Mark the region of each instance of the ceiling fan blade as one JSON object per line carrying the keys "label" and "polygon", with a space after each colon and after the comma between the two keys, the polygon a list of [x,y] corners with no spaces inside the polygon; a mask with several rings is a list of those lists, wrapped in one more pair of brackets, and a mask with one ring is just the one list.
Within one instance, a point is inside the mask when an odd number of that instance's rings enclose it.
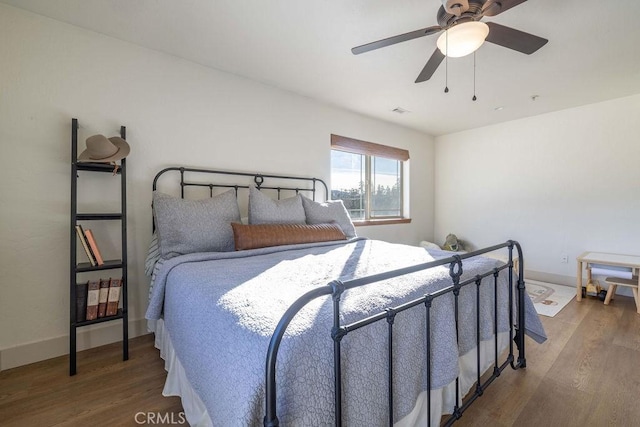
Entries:
{"label": "ceiling fan blade", "polygon": [[491,22],[487,22],[489,29],[489,33],[486,39],[486,41],[508,48],[527,54],[531,54],[535,52],[547,43],[548,40],[537,36]]}
{"label": "ceiling fan blade", "polygon": [[483,9],[483,16],[494,16],[499,14],[524,2],[528,0],[490,0],[484,4]]}
{"label": "ceiling fan blade", "polygon": [[406,41],[432,34],[440,31],[443,28],[439,26],[432,26],[426,28],[395,36],[380,40],[356,47],[352,48],[351,51],[355,55]]}
{"label": "ceiling fan blade", "polygon": [[445,56],[437,47],[414,83],[418,83],[429,80],[445,57]]}

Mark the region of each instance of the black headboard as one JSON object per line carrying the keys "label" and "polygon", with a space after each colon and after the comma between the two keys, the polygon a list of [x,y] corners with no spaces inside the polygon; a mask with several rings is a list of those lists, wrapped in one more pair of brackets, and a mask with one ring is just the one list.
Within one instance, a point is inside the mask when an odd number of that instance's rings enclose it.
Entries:
{"label": "black headboard", "polygon": [[[279,199],[283,190],[297,193],[306,192],[314,201],[319,190],[324,187],[324,201],[329,198],[328,187],[324,181],[318,178],[301,177],[267,174],[217,170],[183,167],[178,166],[166,168],[157,173],[153,181],[153,191],[157,190],[158,181],[161,176],[173,172],[179,173],[179,181],[181,197],[185,198],[185,187],[208,187],[212,197],[214,188],[232,188],[236,190],[236,197],[240,188],[248,189],[253,184],[259,189],[275,190]],[[237,183],[234,178],[231,183],[228,179],[221,178],[232,176],[238,177]],[[318,183],[322,185],[320,189]]]}

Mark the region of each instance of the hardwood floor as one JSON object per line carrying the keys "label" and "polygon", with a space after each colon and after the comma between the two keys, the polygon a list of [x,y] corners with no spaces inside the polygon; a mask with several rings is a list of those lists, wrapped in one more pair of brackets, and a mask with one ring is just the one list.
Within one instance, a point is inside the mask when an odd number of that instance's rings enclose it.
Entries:
{"label": "hardwood floor", "polygon": [[588,298],[579,303],[574,300],[554,318],[541,317],[549,339],[540,346],[528,338],[526,348],[527,368],[522,371],[505,372],[463,416],[455,426],[635,426],[640,425],[640,407],[637,403],[637,397],[640,390],[640,370],[636,364],[640,358],[640,315],[637,314],[633,298],[619,296],[607,307],[598,299]]}
{"label": "hardwood floor", "polygon": [[161,395],[166,374],[158,349],[154,347],[152,334],[130,339],[130,359],[123,363],[121,342],[84,351],[78,353],[78,374],[72,377],[68,376],[68,355],[0,372],[0,425],[4,427],[13,426],[136,426],[136,414],[142,411],[137,420],[145,421],[147,414],[173,414],[173,420],[180,421],[179,414],[182,410],[180,399],[176,397],[165,398]]}
{"label": "hardwood floor", "polygon": [[[550,340],[540,346],[528,339],[526,369],[521,371],[507,370],[463,416],[455,426],[632,426],[640,424],[640,406],[636,404],[640,387],[640,369],[635,365],[640,358],[640,315],[636,314],[633,298],[617,297],[609,306],[590,298],[578,303],[574,300],[554,318],[541,317]],[[0,426],[127,426],[164,424],[147,422],[147,416],[168,415],[165,421],[179,423],[182,407],[178,397],[165,398],[161,394],[165,378],[164,364],[154,346],[152,337],[148,335],[130,340],[130,361],[122,362],[120,344],[114,344],[78,353],[78,375],[68,377],[68,360],[66,356],[0,372]]]}

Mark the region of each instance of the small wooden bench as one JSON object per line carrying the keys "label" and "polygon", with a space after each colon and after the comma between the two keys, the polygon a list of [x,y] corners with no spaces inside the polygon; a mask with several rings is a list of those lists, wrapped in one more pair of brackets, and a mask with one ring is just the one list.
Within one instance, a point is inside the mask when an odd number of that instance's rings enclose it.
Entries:
{"label": "small wooden bench", "polygon": [[611,300],[612,299],[618,285],[622,286],[631,287],[636,306],[637,312],[640,315],[640,305],[638,293],[639,279],[636,275],[632,279],[628,279],[613,277],[607,277],[604,282],[608,284],[608,288],[604,304],[608,305]]}

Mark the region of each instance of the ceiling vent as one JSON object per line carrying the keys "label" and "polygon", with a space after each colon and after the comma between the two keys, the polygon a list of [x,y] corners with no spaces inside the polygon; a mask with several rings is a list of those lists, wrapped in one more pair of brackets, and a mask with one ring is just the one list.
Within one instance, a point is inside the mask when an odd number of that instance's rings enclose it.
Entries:
{"label": "ceiling vent", "polygon": [[408,113],[409,111],[401,107],[397,107],[392,110],[392,112],[394,112],[400,114]]}

